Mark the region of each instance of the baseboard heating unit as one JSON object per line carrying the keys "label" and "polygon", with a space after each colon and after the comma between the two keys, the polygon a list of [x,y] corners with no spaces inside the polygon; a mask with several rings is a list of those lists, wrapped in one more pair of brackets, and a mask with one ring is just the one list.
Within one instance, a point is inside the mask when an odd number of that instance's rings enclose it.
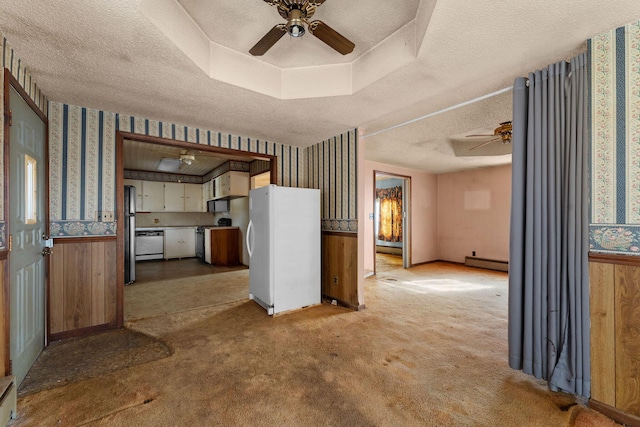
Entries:
{"label": "baseboard heating unit", "polygon": [[508,262],[506,261],[493,260],[489,259],[474,257],[470,257],[466,256],[465,259],[465,265],[468,266],[494,270],[508,272]]}

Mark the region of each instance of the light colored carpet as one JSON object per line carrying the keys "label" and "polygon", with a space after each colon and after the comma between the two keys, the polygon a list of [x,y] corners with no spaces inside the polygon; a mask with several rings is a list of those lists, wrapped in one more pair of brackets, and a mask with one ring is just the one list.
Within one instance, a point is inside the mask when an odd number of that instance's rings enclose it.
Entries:
{"label": "light colored carpet", "polygon": [[124,289],[124,305],[125,321],[140,319],[222,304],[247,299],[249,292],[249,269],[235,271],[165,280],[132,284]]}
{"label": "light colored carpet", "polygon": [[257,425],[302,426],[611,426],[615,423],[574,401],[573,396],[548,392],[544,383],[507,367],[507,274],[439,263],[403,270],[389,270],[366,280],[366,310],[358,312],[327,304],[272,318],[264,310],[248,299],[129,322],[132,328],[163,339],[174,352],[170,357],[23,397],[18,401],[18,418],[12,425],[161,426]]}

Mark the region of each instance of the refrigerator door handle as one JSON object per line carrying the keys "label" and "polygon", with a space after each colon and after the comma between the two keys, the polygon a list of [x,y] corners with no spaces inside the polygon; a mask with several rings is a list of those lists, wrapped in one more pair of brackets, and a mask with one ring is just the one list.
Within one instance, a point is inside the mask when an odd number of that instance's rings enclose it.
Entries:
{"label": "refrigerator door handle", "polygon": [[251,233],[253,226],[252,221],[250,220],[247,227],[246,238],[246,244],[248,253],[250,258],[252,257],[253,249],[251,243],[250,245],[251,240],[250,239]]}

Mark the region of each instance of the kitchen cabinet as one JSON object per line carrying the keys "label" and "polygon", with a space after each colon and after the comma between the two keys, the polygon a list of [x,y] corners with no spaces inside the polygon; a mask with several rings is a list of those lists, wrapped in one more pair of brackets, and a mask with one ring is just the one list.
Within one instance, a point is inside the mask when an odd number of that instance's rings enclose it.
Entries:
{"label": "kitchen cabinet", "polygon": [[173,212],[184,212],[185,208],[184,189],[184,184],[180,183],[165,183],[163,191],[164,191],[164,211]]}
{"label": "kitchen cabinet", "polygon": [[136,211],[147,212],[164,211],[165,198],[164,197],[164,182],[124,179],[124,185],[133,185],[136,189]]}
{"label": "kitchen cabinet", "polygon": [[152,212],[153,211],[160,211],[164,210],[164,183],[160,182],[152,181],[142,181],[143,192],[142,195],[142,211]]}
{"label": "kitchen cabinet", "polygon": [[206,212],[206,204],[203,203],[202,196],[202,186],[199,184],[184,184],[184,208],[185,212]]}
{"label": "kitchen cabinet", "polygon": [[164,188],[164,211],[169,212],[203,212],[202,193],[201,186],[198,184],[172,183],[165,183]]}
{"label": "kitchen cabinet", "polygon": [[212,200],[214,196],[213,195],[213,179],[206,182],[202,185],[202,197],[204,209],[206,212],[207,201]]}
{"label": "kitchen cabinet", "polygon": [[220,265],[224,266],[240,264],[240,233],[238,227],[216,227],[205,229],[205,262],[215,265]]}
{"label": "kitchen cabinet", "polygon": [[226,198],[235,198],[249,196],[250,178],[248,172],[233,171],[229,171],[215,178],[214,183],[214,195],[213,199]]}
{"label": "kitchen cabinet", "polygon": [[196,227],[177,228],[166,228],[164,231],[164,259],[195,257],[196,235]]}

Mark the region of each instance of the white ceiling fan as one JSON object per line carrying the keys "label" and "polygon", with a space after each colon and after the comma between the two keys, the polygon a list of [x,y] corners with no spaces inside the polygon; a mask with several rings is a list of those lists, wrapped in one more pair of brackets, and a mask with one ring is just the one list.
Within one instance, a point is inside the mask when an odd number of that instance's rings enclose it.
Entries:
{"label": "white ceiling fan", "polygon": [[196,160],[195,155],[189,152],[189,150],[181,150],[181,151],[178,157],[165,157],[161,158],[157,167],[157,171],[168,172],[177,172],[181,168],[183,164],[189,166],[193,164]]}

